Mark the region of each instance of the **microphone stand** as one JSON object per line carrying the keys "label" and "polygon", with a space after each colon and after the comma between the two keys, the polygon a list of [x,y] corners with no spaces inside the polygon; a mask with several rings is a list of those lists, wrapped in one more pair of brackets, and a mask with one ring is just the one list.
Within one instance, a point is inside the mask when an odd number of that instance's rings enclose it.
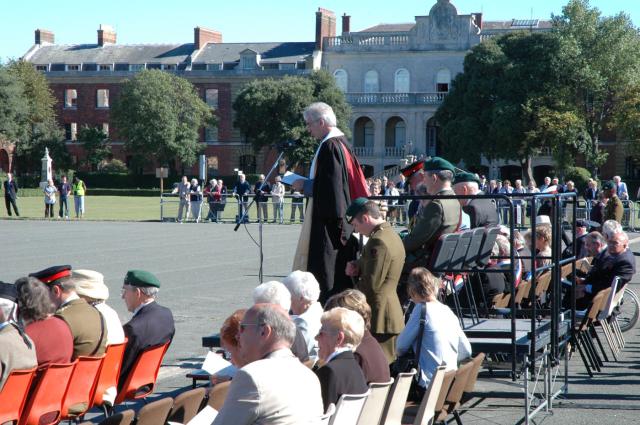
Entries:
{"label": "microphone stand", "polygon": [[[259,239],[258,243],[259,249],[259,271],[258,273],[259,283],[262,283],[263,279],[263,262],[264,258],[263,249],[263,228],[264,214],[261,214],[261,217],[258,223]],[[258,189],[258,192],[262,192],[262,189],[278,165],[285,152],[282,149],[262,183]],[[234,228],[236,232],[240,226],[244,221],[250,208],[256,201],[257,197],[256,195],[244,211],[242,216],[239,218],[238,222]],[[241,196],[238,202],[242,202]],[[258,196],[262,197],[262,194],[258,195]]]}

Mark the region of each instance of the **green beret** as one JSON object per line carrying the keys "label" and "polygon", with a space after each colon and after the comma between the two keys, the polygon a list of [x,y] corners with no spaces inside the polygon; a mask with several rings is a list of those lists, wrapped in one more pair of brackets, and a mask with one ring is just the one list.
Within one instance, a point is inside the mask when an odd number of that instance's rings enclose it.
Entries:
{"label": "green beret", "polygon": [[455,167],[448,161],[442,158],[438,157],[432,157],[431,159],[424,161],[424,167],[423,165],[425,171],[431,171],[448,170],[455,174]]}
{"label": "green beret", "polygon": [[365,205],[368,201],[368,199],[364,197],[360,197],[355,199],[347,209],[346,214],[347,223],[351,223],[354,218],[363,210]]}
{"label": "green beret", "polygon": [[605,190],[610,190],[614,188],[615,187],[615,183],[612,181],[607,181],[602,184],[602,189]]}
{"label": "green beret", "polygon": [[479,179],[476,174],[467,172],[462,172],[460,173],[455,175],[454,184],[468,182],[475,182],[479,184],[480,183]]}
{"label": "green beret", "polygon": [[131,270],[127,272],[125,278],[124,283],[131,286],[140,287],[153,287],[160,288],[160,283],[156,276],[149,272],[142,270]]}

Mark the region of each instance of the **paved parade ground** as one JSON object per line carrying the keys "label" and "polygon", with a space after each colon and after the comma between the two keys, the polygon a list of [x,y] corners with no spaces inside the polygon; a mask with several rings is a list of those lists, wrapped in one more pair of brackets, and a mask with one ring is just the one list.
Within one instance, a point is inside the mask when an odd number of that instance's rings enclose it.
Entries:
{"label": "paved parade ground", "polygon": [[[135,268],[146,269],[157,275],[162,284],[158,302],[172,309],[176,322],[176,335],[160,372],[159,393],[169,393],[190,386],[191,382],[183,376],[190,370],[198,367],[206,351],[201,345],[201,337],[218,331],[223,319],[236,309],[251,306],[251,291],[258,283],[258,249],[243,227],[234,233],[232,224],[200,224],[103,222],[0,220],[2,251],[0,258],[0,280],[9,281],[52,265],[69,263],[75,268],[93,269],[103,273],[110,291],[109,304],[118,312],[123,323],[130,318],[119,295],[126,270]],[[540,413],[534,423],[557,424],[623,424],[640,422],[640,327],[625,334],[627,344],[620,362],[606,365],[602,372],[590,380],[576,354],[570,362],[570,394],[556,401],[553,413]],[[515,424],[523,412],[521,382],[513,383],[506,378],[498,379],[482,374],[476,389],[488,397],[476,400],[479,404],[461,417],[465,424]],[[289,272],[300,226],[265,225],[264,230],[264,280],[280,279]],[[258,238],[257,224],[247,225],[254,239]],[[631,287],[638,292],[640,279],[636,276]],[[631,248],[637,252],[640,246],[634,243]]]}

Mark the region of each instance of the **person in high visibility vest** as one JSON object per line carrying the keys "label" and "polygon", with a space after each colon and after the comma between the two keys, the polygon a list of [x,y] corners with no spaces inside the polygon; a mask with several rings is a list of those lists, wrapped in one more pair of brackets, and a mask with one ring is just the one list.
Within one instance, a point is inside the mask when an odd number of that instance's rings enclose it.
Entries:
{"label": "person in high visibility vest", "polygon": [[76,218],[82,218],[85,212],[84,201],[85,194],[87,189],[85,183],[76,176],[74,176],[72,184],[72,189],[74,197],[74,202]]}

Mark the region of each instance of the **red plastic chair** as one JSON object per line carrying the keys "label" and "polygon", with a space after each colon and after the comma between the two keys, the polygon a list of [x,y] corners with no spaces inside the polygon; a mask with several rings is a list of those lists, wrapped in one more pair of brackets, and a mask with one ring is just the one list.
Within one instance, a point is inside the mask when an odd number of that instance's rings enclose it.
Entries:
{"label": "red plastic chair", "polygon": [[[86,413],[93,405],[91,404],[93,400],[97,382],[105,356],[101,355],[96,357],[81,356],[77,358],[77,364],[70,379],[66,395],[63,404],[61,414],[62,420],[80,417]],[[69,412],[72,406],[77,409],[79,407],[83,407],[82,411]]]}
{"label": "red plastic chair", "polygon": [[13,370],[7,378],[0,394],[0,425],[8,422],[15,423],[19,420],[26,400],[31,383],[35,374],[36,368],[28,370]]}
{"label": "red plastic chair", "polygon": [[19,425],[50,425],[57,424],[60,420],[63,401],[67,391],[68,385],[77,361],[72,363],[64,364],[50,364],[38,370],[34,388],[20,418]]}
{"label": "red plastic chair", "polygon": [[168,343],[147,348],[138,357],[127,377],[121,391],[118,392],[115,403],[119,404],[126,400],[132,400],[146,397],[153,392],[161,363],[171,341],[166,342]]}
{"label": "red plastic chair", "polygon": [[127,342],[127,338],[126,337],[124,342],[119,344],[108,345],[106,351],[102,367],[97,382],[93,399],[92,406],[103,406],[106,410],[105,401],[103,397],[107,389],[112,387],[117,388],[118,380],[120,373],[125,347]]}

